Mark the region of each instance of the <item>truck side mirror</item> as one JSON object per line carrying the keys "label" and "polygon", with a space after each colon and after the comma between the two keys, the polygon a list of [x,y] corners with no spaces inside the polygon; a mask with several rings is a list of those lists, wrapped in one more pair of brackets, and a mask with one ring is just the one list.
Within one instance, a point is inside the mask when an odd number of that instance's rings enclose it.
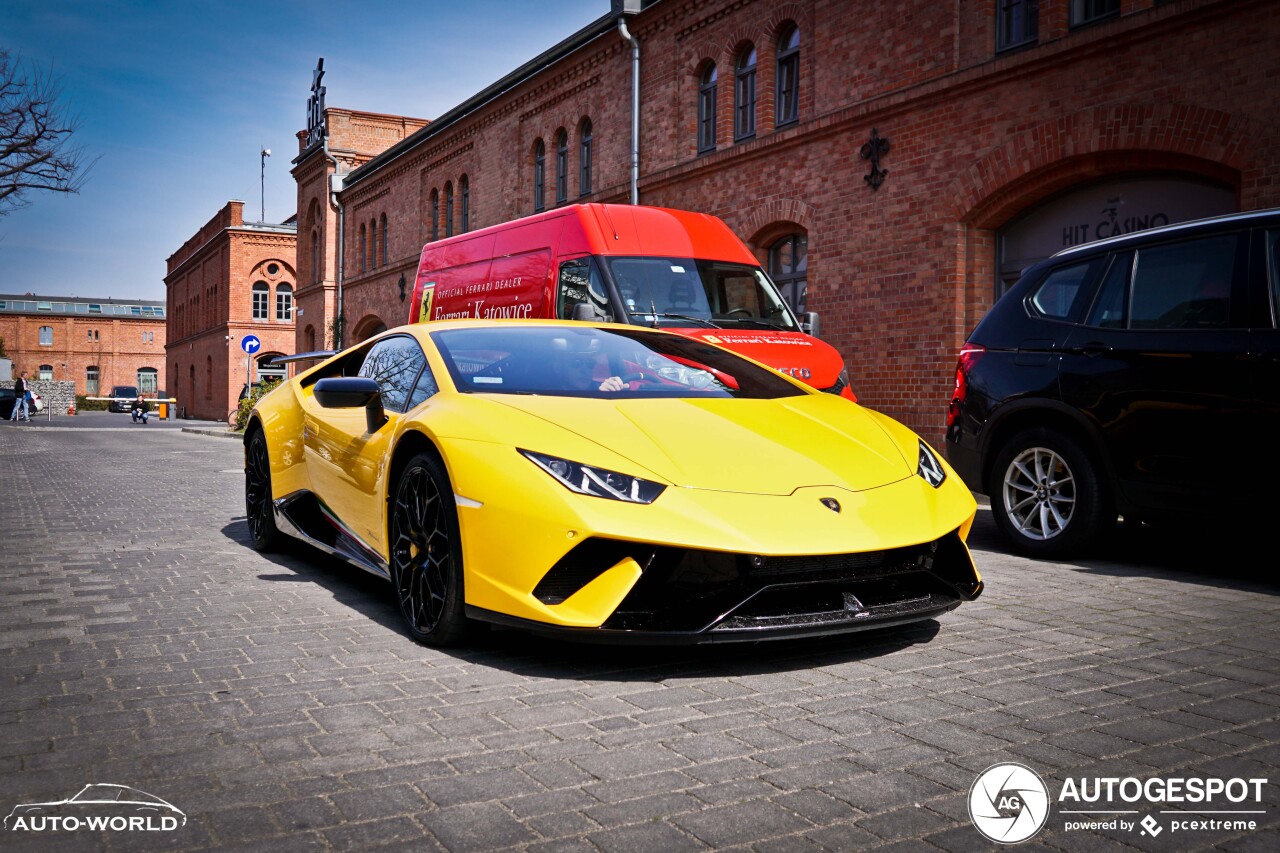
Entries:
{"label": "truck side mirror", "polygon": [[594,306],[587,302],[574,303],[571,314],[571,319],[575,321],[596,322],[601,319]]}
{"label": "truck side mirror", "polygon": [[801,317],[801,327],[804,332],[814,337],[820,337],[820,322],[818,312],[806,312]]}

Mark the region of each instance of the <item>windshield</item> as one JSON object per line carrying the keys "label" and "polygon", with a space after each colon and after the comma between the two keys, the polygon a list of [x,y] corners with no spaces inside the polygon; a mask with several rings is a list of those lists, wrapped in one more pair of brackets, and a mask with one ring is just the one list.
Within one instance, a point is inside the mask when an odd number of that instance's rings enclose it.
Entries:
{"label": "windshield", "polygon": [[112,392],[112,396],[117,397],[138,397],[138,388],[135,386],[114,386]]}
{"label": "windshield", "polygon": [[638,329],[617,330],[563,326],[504,326],[458,329],[431,333],[457,389],[465,393],[521,394],[622,399],[649,398],[743,398],[766,399],[802,395],[806,392],[772,372],[719,348],[691,338]]}
{"label": "windshield", "polygon": [[799,326],[774,285],[761,268],[737,263],[665,257],[603,257],[616,285],[631,323],[654,326],[696,326],[730,328],[768,328],[799,332]]}

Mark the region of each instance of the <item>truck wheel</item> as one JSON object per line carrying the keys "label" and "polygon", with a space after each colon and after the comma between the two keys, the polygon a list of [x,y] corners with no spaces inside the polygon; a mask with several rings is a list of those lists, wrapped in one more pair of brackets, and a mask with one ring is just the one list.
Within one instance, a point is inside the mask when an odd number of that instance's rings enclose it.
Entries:
{"label": "truck wheel", "polygon": [[1093,463],[1075,440],[1057,430],[1042,428],[1018,433],[997,456],[992,472],[992,509],[997,525],[1018,551],[1029,556],[1045,558],[1061,558],[1077,552],[1092,542],[1109,516],[1114,519]]}

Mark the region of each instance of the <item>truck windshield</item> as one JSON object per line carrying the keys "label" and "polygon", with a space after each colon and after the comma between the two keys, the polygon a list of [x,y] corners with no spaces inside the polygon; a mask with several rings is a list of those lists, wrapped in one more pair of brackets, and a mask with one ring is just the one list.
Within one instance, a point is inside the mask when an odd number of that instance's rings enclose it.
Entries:
{"label": "truck windshield", "polygon": [[606,257],[604,261],[622,299],[628,323],[655,326],[712,326],[724,328],[766,328],[800,332],[799,325],[774,285],[761,268],[743,264],[674,257]]}

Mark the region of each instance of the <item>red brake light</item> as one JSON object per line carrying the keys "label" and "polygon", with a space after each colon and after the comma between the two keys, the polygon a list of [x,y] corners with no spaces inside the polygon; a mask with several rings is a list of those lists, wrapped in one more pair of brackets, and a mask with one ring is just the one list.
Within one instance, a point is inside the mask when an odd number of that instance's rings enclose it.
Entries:
{"label": "red brake light", "polygon": [[967,394],[967,374],[972,367],[985,351],[985,347],[967,342],[960,351],[955,373],[955,384],[952,397],[948,407],[947,418],[947,425],[948,429],[954,426],[958,419],[960,406]]}

